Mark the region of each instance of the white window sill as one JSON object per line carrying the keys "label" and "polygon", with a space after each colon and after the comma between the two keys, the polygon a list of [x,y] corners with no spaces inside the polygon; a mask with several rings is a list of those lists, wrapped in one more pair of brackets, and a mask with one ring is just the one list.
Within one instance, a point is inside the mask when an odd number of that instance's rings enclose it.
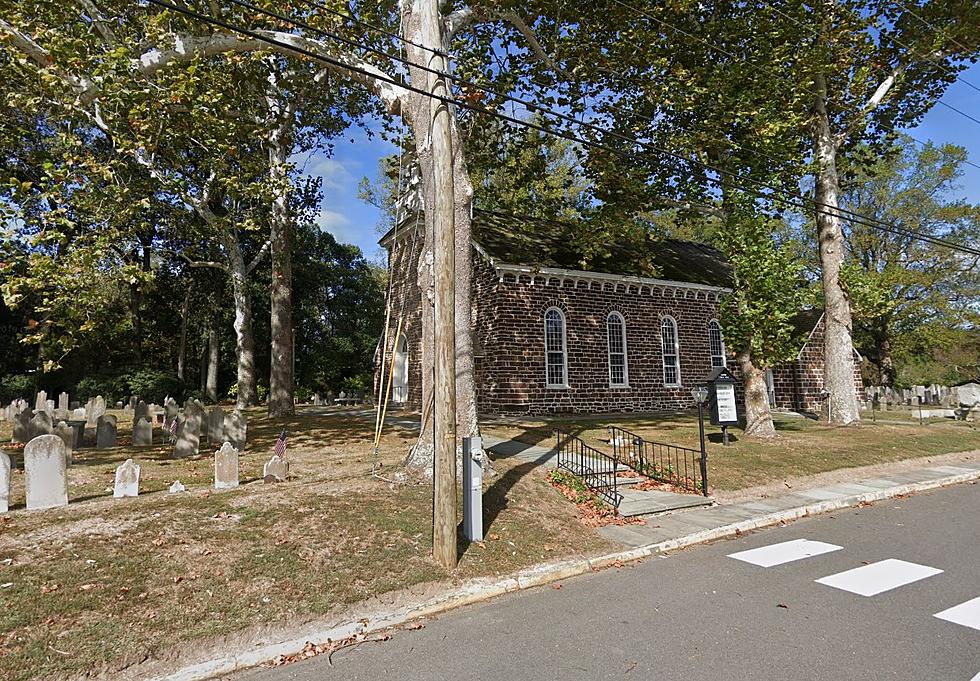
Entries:
{"label": "white window sill", "polygon": [[565,384],[546,384],[546,389],[553,390],[565,390],[569,389],[569,385]]}

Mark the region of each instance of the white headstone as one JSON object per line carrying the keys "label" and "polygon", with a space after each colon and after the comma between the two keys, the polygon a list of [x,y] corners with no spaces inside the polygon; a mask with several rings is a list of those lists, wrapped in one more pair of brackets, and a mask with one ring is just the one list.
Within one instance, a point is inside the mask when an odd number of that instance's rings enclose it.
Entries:
{"label": "white headstone", "polygon": [[264,482],[269,483],[280,482],[284,482],[288,479],[289,467],[288,460],[275,454],[269,461],[264,464],[263,471]]}
{"label": "white headstone", "polygon": [[66,468],[67,464],[64,442],[56,435],[42,435],[31,440],[24,448],[24,462],[27,509],[34,510],[68,506],[68,493]]}
{"label": "white headstone", "polygon": [[137,497],[139,492],[139,484],[141,467],[135,463],[132,459],[127,459],[124,463],[117,468],[115,474],[115,480],[113,494],[113,498],[132,497]]}
{"label": "white headstone", "polygon": [[46,411],[47,407],[47,392],[42,390],[37,393],[36,396],[34,411],[37,412]]}
{"label": "white headstone", "polygon": [[58,399],[58,409],[67,411],[69,408],[69,395],[65,392],[60,392]]}
{"label": "white headstone", "polygon": [[239,487],[239,450],[232,446],[229,442],[225,442],[218,451],[215,452],[214,473],[214,485],[215,489],[229,489]]}
{"label": "white headstone", "polygon": [[186,488],[180,481],[176,481],[169,487],[169,494],[176,494],[186,492]]}
{"label": "white headstone", "polygon": [[0,449],[0,513],[6,513],[9,509],[9,497],[10,483],[11,463],[9,455]]}

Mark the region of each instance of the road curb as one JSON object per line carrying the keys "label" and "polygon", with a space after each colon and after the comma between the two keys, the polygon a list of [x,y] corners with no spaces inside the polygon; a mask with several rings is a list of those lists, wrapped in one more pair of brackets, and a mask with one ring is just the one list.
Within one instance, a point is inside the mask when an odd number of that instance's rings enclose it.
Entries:
{"label": "road curb", "polygon": [[701,531],[664,541],[588,559],[567,559],[543,563],[502,578],[476,578],[467,580],[457,587],[415,604],[375,614],[359,621],[319,630],[310,630],[284,641],[260,644],[248,649],[184,667],[171,673],[151,677],[146,681],[204,681],[253,667],[280,656],[294,655],[303,651],[308,642],[318,643],[343,640],[358,634],[367,634],[407,624],[422,617],[433,616],[464,606],[482,602],[500,596],[642,559],[654,555],[736,535],[740,533],[801,518],[896,497],[980,479],[980,470],[927,481],[907,484],[812,503]]}

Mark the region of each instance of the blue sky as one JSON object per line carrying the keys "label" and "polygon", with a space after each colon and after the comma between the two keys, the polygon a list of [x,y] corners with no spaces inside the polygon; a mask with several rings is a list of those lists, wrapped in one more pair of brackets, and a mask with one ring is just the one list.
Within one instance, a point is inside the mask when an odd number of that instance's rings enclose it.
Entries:
{"label": "blue sky", "polygon": [[[319,221],[322,228],[330,232],[340,241],[357,245],[372,260],[381,261],[381,252],[377,244],[378,234],[375,228],[380,218],[378,209],[357,198],[357,188],[362,177],[376,178],[379,158],[396,152],[395,147],[375,134],[371,139],[359,128],[351,128],[343,138],[337,139],[333,156],[313,155],[307,162],[307,173],[323,177],[324,198]],[[936,105],[910,134],[920,140],[941,143],[954,143],[965,147],[972,162],[980,166],[980,125],[941,105]],[[942,101],[980,120],[980,93],[957,81],[946,92]],[[962,179],[963,197],[974,203],[980,203],[980,169],[966,165]],[[980,88],[980,63],[961,74],[963,78]],[[301,164],[307,159],[295,159]]]}

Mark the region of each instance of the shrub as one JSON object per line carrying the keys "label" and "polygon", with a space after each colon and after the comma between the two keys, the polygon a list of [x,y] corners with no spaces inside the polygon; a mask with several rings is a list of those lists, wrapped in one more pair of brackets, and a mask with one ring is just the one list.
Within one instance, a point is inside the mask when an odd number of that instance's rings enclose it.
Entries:
{"label": "shrub", "polygon": [[129,373],[124,377],[130,394],[135,395],[147,402],[162,404],[166,396],[172,396],[179,401],[183,400],[186,389],[184,384],[176,375],[155,369],[139,369]]}
{"label": "shrub", "polygon": [[21,398],[26,399],[33,404],[34,388],[34,380],[31,376],[19,374],[11,374],[0,377],[0,403],[6,404],[16,399]]}
{"label": "shrub", "polygon": [[79,380],[75,388],[78,400],[84,402],[91,398],[101,395],[105,400],[107,404],[111,404],[126,397],[125,393],[129,391],[124,377],[104,375],[91,375]]}
{"label": "shrub", "polygon": [[312,395],[312,391],[308,388],[301,386],[294,386],[294,397],[297,402],[303,403],[307,402],[311,399]]}

